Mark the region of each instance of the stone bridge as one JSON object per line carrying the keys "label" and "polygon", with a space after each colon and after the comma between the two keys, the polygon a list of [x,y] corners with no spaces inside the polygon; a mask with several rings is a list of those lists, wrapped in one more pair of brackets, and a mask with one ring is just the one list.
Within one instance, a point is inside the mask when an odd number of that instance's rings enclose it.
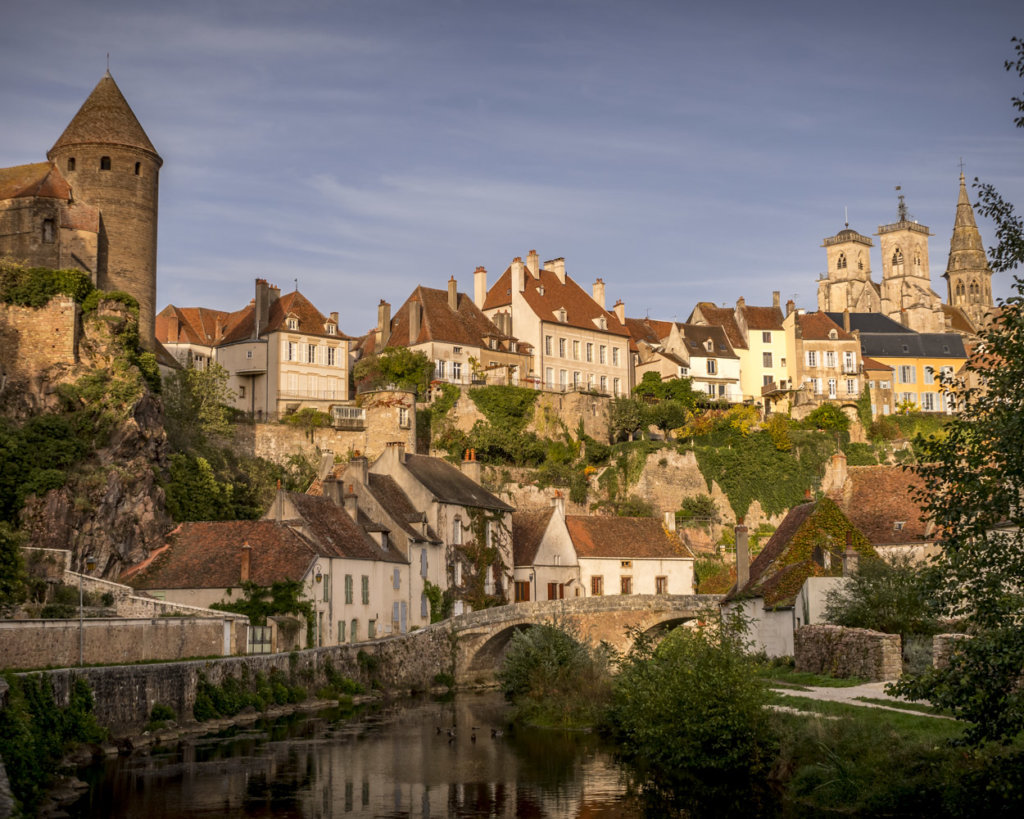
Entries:
{"label": "stone bridge", "polygon": [[637,629],[642,633],[658,633],[695,619],[709,608],[717,609],[721,595],[615,595],[513,604],[476,611],[454,617],[446,623],[455,636],[455,677],[458,684],[491,680],[499,666],[513,634],[533,626],[552,623],[575,630],[578,635],[595,643],[605,641],[620,651],[628,650],[632,643],[629,631]]}

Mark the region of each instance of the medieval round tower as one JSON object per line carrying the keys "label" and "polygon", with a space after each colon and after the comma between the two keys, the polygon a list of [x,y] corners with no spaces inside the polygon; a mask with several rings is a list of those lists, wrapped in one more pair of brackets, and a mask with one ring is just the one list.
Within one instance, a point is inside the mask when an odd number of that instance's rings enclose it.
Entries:
{"label": "medieval round tower", "polygon": [[162,161],[108,70],[101,79],[47,155],[69,182],[73,198],[82,200],[99,209],[101,216],[96,268],[92,276],[99,289],[126,291],[138,300],[140,309],[139,322],[140,339],[145,348],[153,349],[156,287],[158,184]]}

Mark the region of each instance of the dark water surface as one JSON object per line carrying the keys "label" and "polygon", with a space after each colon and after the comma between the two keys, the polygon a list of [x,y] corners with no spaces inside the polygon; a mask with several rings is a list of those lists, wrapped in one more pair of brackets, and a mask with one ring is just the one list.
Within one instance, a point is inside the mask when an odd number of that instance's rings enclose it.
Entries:
{"label": "dark water surface", "polygon": [[[636,819],[643,815],[638,803],[626,795],[625,776],[594,736],[506,728],[507,708],[499,694],[461,695],[447,703],[419,700],[345,716],[332,712],[295,716],[232,731],[230,735],[195,739],[140,755],[111,760],[82,772],[91,789],[69,813],[78,817],[345,817],[571,817]],[[492,737],[492,728],[505,731]]]}

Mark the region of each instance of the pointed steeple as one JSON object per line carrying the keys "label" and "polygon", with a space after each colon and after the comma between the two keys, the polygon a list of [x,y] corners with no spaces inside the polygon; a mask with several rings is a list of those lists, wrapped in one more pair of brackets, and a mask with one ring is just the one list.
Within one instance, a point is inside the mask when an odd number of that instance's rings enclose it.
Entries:
{"label": "pointed steeple", "polygon": [[971,271],[991,275],[984,248],[967,192],[964,174],[961,171],[959,194],[947,268],[944,276],[948,279],[951,273],[959,271]]}
{"label": "pointed steeple", "polygon": [[108,144],[125,146],[140,149],[151,153],[159,159],[155,149],[108,70],[98,83],[47,155],[51,159],[57,150],[74,145],[89,144]]}

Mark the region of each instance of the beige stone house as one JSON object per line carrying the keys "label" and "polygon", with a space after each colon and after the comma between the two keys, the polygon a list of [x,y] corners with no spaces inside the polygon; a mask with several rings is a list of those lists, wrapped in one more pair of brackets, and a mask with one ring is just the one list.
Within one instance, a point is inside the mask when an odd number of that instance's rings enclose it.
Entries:
{"label": "beige stone house", "polygon": [[786,355],[789,387],[793,392],[792,408],[795,414],[804,414],[820,404],[829,402],[854,407],[863,387],[863,377],[861,373],[861,345],[857,334],[844,329],[823,312],[807,313],[801,310],[790,309],[784,321],[787,350]]}
{"label": "beige stone house", "polygon": [[474,272],[474,300],[487,316],[531,348],[531,360],[525,378],[520,378],[520,384],[552,391],[592,391],[615,396],[628,395],[634,385],[629,351],[630,337],[625,325],[624,308],[609,312],[605,307],[605,284],[597,278],[589,295],[567,274],[564,258],[547,261],[542,268],[536,251],[530,251],[525,263],[518,256],[488,290],[486,269],[480,267]]}
{"label": "beige stone house", "polygon": [[216,346],[222,339],[228,327],[233,326],[238,319],[241,311],[234,313],[206,308],[185,308],[169,305],[156,315],[155,324],[156,337],[181,366],[204,369],[216,359]]}

